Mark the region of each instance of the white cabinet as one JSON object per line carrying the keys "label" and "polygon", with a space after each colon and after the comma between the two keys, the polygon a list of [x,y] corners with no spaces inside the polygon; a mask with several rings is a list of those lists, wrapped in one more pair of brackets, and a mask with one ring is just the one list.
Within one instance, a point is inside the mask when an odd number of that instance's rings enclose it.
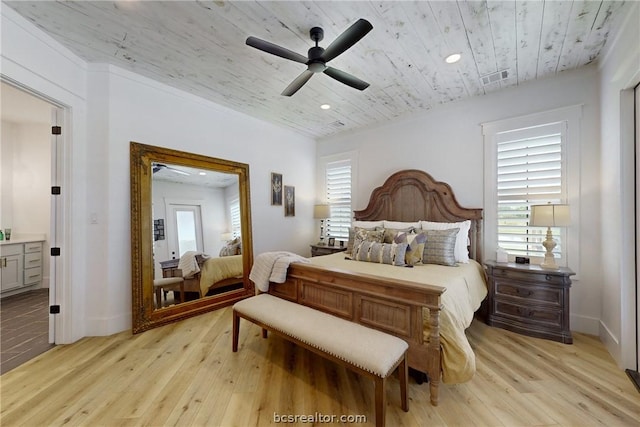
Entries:
{"label": "white cabinet", "polygon": [[3,245],[0,249],[0,273],[1,291],[3,292],[19,288],[23,286],[23,269],[23,256],[24,244],[15,244],[13,245]]}
{"label": "white cabinet", "polygon": [[0,292],[14,291],[24,287],[31,287],[42,284],[42,242],[29,242],[27,243],[3,244],[0,248],[0,281],[1,285]]}

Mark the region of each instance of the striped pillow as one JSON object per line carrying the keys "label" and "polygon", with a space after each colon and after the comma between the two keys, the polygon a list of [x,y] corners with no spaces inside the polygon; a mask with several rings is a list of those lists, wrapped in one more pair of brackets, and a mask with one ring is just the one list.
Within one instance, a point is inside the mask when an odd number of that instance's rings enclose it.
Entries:
{"label": "striped pillow", "polygon": [[367,241],[363,241],[356,247],[354,247],[353,259],[357,261],[361,261],[387,264],[397,266],[401,266],[405,265],[405,254],[407,247],[406,239],[403,243],[382,243]]}
{"label": "striped pillow", "polygon": [[440,230],[422,230],[426,235],[426,240],[422,260],[423,264],[437,264],[449,266],[456,266],[455,251],[455,244],[459,228],[450,228],[452,229]]}

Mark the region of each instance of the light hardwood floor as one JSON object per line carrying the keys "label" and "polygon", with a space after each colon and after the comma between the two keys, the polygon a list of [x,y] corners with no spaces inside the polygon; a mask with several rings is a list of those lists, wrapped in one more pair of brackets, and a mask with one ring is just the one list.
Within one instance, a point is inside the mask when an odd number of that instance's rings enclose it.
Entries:
{"label": "light hardwood floor", "polygon": [[[86,338],[72,345],[59,346],[0,377],[0,425],[5,426],[86,425],[91,426],[245,426],[274,424],[274,415],[365,415],[369,426],[374,422],[372,382],[274,336],[264,341],[257,326],[242,320],[239,353],[231,353],[231,308],[221,310],[133,336],[127,332],[108,337]],[[474,321],[467,333],[477,356],[477,374],[469,383],[441,386],[439,407],[429,405],[428,384],[409,383],[410,410],[406,414],[399,406],[399,389],[396,377],[390,379],[387,389],[388,403],[386,420],[388,426],[460,425],[465,426],[625,426],[640,425],[640,395],[595,337],[575,333],[573,346],[522,336]]]}

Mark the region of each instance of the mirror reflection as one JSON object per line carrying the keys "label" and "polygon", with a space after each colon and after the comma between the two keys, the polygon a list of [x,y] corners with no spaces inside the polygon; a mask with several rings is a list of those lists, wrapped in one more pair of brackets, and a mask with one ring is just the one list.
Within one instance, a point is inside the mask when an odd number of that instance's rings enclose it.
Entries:
{"label": "mirror reflection", "polygon": [[252,247],[248,164],[160,147],[130,142],[131,185],[132,331],[136,333],[230,305],[255,293],[249,274],[253,262]]}
{"label": "mirror reflection", "polygon": [[243,288],[243,271],[241,235],[241,216],[238,175],[177,165],[154,162],[152,166],[152,201],[154,273],[154,308],[158,309]]}

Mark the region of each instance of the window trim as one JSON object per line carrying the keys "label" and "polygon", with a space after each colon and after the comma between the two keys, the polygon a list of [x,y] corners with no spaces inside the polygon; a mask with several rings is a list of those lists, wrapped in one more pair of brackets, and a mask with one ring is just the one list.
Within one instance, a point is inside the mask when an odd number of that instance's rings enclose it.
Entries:
{"label": "window trim", "polygon": [[501,132],[563,121],[567,140],[563,141],[566,152],[565,158],[566,178],[566,201],[571,207],[571,226],[566,228],[566,264],[578,274],[580,267],[580,243],[579,239],[580,217],[580,156],[581,122],[583,105],[579,104],[562,108],[511,118],[488,122],[481,124],[483,136],[484,150],[484,221],[483,252],[486,259],[494,259],[497,247],[497,150],[495,136]]}

